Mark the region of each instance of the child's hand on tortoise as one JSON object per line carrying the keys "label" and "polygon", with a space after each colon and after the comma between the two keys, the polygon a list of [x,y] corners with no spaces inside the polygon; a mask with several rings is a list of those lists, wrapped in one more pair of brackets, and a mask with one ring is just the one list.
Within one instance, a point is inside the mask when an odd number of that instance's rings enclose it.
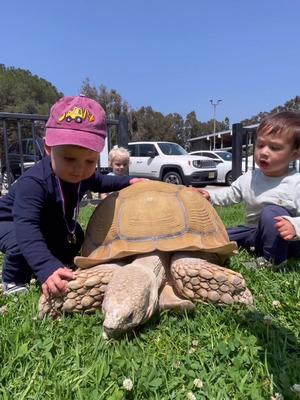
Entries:
{"label": "child's hand on tortoise", "polygon": [[199,189],[193,188],[195,190],[199,193],[206,199],[209,201],[210,201],[210,195],[208,191],[203,189]]}
{"label": "child's hand on tortoise", "polygon": [[59,268],[51,275],[48,278],[42,285],[42,291],[46,298],[49,297],[50,294],[56,297],[60,296],[61,295],[65,292],[66,288],[66,281],[70,281],[70,280],[74,279],[74,275],[73,271],[68,268],[64,267],[60,267],[62,268]]}
{"label": "child's hand on tortoise", "polygon": [[132,178],[132,180],[131,178],[129,182],[130,184],[130,185],[144,181],[150,180],[146,178]]}

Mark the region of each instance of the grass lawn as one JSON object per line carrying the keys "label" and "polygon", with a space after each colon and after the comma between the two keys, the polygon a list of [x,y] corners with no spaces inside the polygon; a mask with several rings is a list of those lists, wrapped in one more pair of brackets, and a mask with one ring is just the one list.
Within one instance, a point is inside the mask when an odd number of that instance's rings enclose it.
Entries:
{"label": "grass lawn", "polygon": [[[251,257],[244,251],[231,259],[230,266],[243,274],[255,298],[255,308],[249,309],[241,305],[235,305],[225,308],[199,304],[192,315],[183,315],[167,312],[154,316],[150,322],[143,326],[133,335],[118,341],[105,341],[102,337],[102,317],[100,312],[94,315],[74,315],[54,321],[37,319],[37,306],[40,290],[33,285],[28,295],[6,298],[0,295],[0,355],[1,363],[0,386],[0,399],[37,400],[82,400],[155,399],[159,400],[184,399],[235,400],[256,399],[296,399],[296,393],[290,389],[295,384],[300,384],[300,302],[299,269],[296,264],[290,263],[289,267],[279,272],[264,270],[254,272],[243,269],[242,262]],[[227,227],[243,222],[244,210],[241,205],[218,210]],[[85,225],[93,208],[88,206],[81,210],[81,222]],[[134,383],[130,391],[123,388],[123,383],[126,378]]]}

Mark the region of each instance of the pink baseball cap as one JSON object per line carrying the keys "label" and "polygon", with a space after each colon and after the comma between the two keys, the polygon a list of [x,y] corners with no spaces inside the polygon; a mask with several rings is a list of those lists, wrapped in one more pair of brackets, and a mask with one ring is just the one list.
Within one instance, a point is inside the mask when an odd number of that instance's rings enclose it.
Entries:
{"label": "pink baseball cap", "polygon": [[49,146],[66,145],[75,145],[90,149],[100,153],[103,149],[107,132],[106,131],[106,115],[104,110],[96,101],[82,95],[78,96],[72,96],[63,97],[54,104],[51,109],[50,116],[46,124],[45,144]]}

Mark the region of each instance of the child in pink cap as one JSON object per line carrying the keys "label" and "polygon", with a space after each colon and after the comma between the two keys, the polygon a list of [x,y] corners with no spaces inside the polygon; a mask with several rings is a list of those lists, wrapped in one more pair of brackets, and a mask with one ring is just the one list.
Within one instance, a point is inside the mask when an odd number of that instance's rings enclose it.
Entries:
{"label": "child in pink cap", "polygon": [[46,125],[45,148],[47,156],[23,174],[12,186],[8,194],[0,199],[0,250],[5,254],[3,268],[3,290],[6,295],[19,293],[27,291],[27,286],[33,273],[41,285],[44,294],[57,296],[64,292],[67,281],[73,279],[73,272],[69,267],[82,245],[84,234],[78,222],[79,203],[88,190],[99,193],[117,191],[141,180],[136,178],[101,175],[96,169],[98,157],[103,148],[106,135],[106,118],[104,110],[96,101],[83,96],[62,97],[52,108]]}

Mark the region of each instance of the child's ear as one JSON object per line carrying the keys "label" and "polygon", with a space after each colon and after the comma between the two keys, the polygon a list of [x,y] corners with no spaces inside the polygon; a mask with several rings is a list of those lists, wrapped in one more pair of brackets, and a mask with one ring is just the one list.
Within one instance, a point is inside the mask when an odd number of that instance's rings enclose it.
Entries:
{"label": "child's ear", "polygon": [[45,139],[44,142],[44,149],[47,156],[48,154],[48,157],[51,153],[51,147],[46,144]]}

